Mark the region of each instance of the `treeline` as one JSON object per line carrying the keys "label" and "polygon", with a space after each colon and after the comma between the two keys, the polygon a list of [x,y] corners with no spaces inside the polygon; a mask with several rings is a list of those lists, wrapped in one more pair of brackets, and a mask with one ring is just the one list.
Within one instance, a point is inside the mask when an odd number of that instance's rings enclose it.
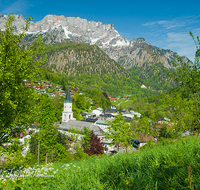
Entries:
{"label": "treeline", "polygon": [[130,94],[136,97],[146,97],[159,94],[159,92],[158,91],[154,91],[147,89],[142,89],[140,88],[142,83],[138,83],[137,81],[137,77],[134,76],[126,77],[122,75],[107,74],[105,73],[100,75],[97,73],[91,74],[93,75],[85,74],[72,76],[68,76],[64,73],[57,73],[49,69],[41,68],[40,73],[38,76],[37,80],[45,80],[61,85],[62,89],[66,91],[66,86],[70,86],[77,87],[83,89],[92,89],[97,88],[99,91],[106,92],[113,97],[122,96],[125,94]]}

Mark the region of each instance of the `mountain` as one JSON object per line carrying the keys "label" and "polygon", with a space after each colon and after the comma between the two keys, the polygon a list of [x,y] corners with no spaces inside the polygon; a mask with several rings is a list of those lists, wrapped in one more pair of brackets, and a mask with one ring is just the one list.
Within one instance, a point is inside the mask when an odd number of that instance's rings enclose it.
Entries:
{"label": "mountain", "polygon": [[131,74],[125,70],[121,65],[112,59],[107,55],[96,45],[81,44],[63,43],[57,43],[59,44],[51,45],[45,45],[45,52],[44,54],[48,57],[47,61],[45,65],[45,68],[49,68],[53,71],[57,73],[65,73],[69,76],[79,76],[85,74],[89,75],[96,74],[100,75],[105,74],[113,74],[117,76],[123,76],[128,78]]}
{"label": "mountain", "polygon": [[[49,57],[46,67],[51,69],[53,71],[60,73],[64,72],[69,76],[79,76],[85,74],[93,75],[96,74],[100,75],[105,73],[118,76],[128,77],[132,76],[134,80],[144,84],[150,89],[157,90],[168,90],[177,84],[167,75],[167,71],[173,70],[172,62],[177,62],[177,58],[178,54],[169,50],[162,49],[152,45],[143,38],[137,38],[129,40],[122,36],[117,32],[112,24],[104,24],[100,22],[89,21],[78,17],[71,17],[51,15],[47,15],[40,21],[35,23],[31,21],[29,30],[26,33],[25,39],[24,43],[29,44],[40,34],[42,36],[43,40],[46,45],[53,45],[45,48],[50,49],[46,52]],[[16,33],[22,32],[21,25],[25,25],[25,18],[21,15],[15,15],[15,20],[13,23],[13,27]],[[5,15],[0,15],[0,29],[4,29],[7,16]],[[76,46],[63,45],[67,42],[74,44],[83,44],[91,45],[91,47],[82,45],[74,47]],[[185,62],[189,61],[187,57],[183,56],[182,59]],[[58,47],[58,52],[54,51]],[[53,49],[54,45],[58,45]],[[124,67],[127,71],[121,68]]]}
{"label": "mountain", "polygon": [[142,96],[145,94],[153,94],[149,91],[146,91],[140,88],[142,81],[137,77],[133,75],[121,66],[102,51],[97,45],[79,44],[68,43],[60,43],[53,45],[45,45],[44,53],[47,57],[46,63],[43,64],[40,69],[42,74],[38,79],[46,80],[53,82],[57,81],[63,85],[71,85],[83,88],[97,88],[112,95],[116,96],[126,94],[133,94],[137,96]]}
{"label": "mountain", "polygon": [[[54,44],[63,42],[84,43],[91,45],[95,44],[101,48],[110,58],[116,61],[125,68],[140,67],[147,63],[152,64],[161,63],[167,68],[172,68],[172,61],[176,62],[176,57],[177,53],[173,52],[170,50],[166,50],[153,46],[149,43],[143,38],[138,38],[129,40],[122,36],[117,32],[112,24],[104,24],[100,22],[89,21],[78,17],[71,17],[51,15],[47,15],[40,21],[35,23],[30,21],[30,28],[28,32],[26,32],[26,36],[25,40],[29,43],[35,39],[38,34],[42,35],[45,44]],[[21,32],[21,27],[25,22],[25,18],[21,15],[15,15],[15,20],[13,23],[14,28],[16,33]],[[0,15],[0,28],[2,29],[5,24],[7,16],[5,15]],[[188,61],[187,57],[182,57],[183,61]]]}

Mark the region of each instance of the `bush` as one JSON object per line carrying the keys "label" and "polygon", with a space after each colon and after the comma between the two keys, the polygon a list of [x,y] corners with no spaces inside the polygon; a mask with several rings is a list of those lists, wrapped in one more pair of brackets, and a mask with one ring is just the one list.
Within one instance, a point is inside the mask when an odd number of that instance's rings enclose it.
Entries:
{"label": "bush", "polygon": [[6,156],[7,163],[6,161],[4,167],[7,168],[18,168],[22,166],[23,164],[24,156],[23,158],[22,154],[20,150],[16,151],[15,153],[9,154]]}
{"label": "bush", "polygon": [[71,161],[72,161],[72,157],[71,157],[70,153],[66,152],[66,148],[61,144],[58,143],[56,144],[54,149],[55,153],[54,161],[64,162]]}
{"label": "bush", "polygon": [[76,149],[76,153],[74,155],[74,159],[77,160],[82,160],[87,158],[87,154],[83,152],[82,148],[81,148],[77,146]]}

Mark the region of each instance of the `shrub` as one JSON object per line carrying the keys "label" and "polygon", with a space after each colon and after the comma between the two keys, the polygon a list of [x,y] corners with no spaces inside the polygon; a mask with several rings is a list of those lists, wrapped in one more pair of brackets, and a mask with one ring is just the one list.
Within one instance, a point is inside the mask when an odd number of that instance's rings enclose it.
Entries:
{"label": "shrub", "polygon": [[103,154],[105,149],[104,143],[102,142],[101,141],[99,137],[98,139],[98,136],[93,133],[93,132],[92,130],[90,141],[90,147],[85,149],[84,148],[84,152],[88,154],[88,155],[92,155],[97,154],[95,155],[102,154]]}
{"label": "shrub", "polygon": [[82,160],[87,158],[87,154],[83,152],[85,151],[81,150],[83,149],[77,146],[76,149],[76,153],[74,155],[74,159],[77,160]]}
{"label": "shrub", "polygon": [[54,156],[54,161],[59,161],[59,162],[63,161],[67,162],[65,161],[72,161],[72,157],[71,157],[70,153],[66,152],[66,148],[61,144],[57,143],[55,146],[54,151],[55,155]]}

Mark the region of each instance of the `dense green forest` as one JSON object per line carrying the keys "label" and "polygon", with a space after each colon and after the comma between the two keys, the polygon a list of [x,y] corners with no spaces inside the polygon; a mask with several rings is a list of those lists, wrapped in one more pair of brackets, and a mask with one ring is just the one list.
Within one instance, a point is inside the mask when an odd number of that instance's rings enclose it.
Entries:
{"label": "dense green forest", "polygon": [[108,93],[113,96],[122,96],[125,94],[130,94],[139,97],[146,97],[146,96],[159,94],[159,92],[140,88],[143,83],[143,80],[139,78],[138,74],[127,71],[116,62],[108,57],[98,46],[94,45],[91,46],[86,44],[61,43],[56,45],[44,45],[44,54],[48,57],[46,62],[41,65],[41,71],[37,79],[47,80],[59,84],[63,86],[63,87],[67,85],[72,86],[76,86],[83,89],[87,88],[88,89],[96,87],[100,90]]}
{"label": "dense green forest", "polygon": [[177,85],[176,81],[170,77],[169,77],[168,73],[170,72],[174,72],[174,69],[166,69],[162,63],[152,64],[147,63],[140,67],[133,67],[130,69],[129,70],[131,74],[140,78],[144,85],[153,90],[155,90],[166,91],[171,89]]}

